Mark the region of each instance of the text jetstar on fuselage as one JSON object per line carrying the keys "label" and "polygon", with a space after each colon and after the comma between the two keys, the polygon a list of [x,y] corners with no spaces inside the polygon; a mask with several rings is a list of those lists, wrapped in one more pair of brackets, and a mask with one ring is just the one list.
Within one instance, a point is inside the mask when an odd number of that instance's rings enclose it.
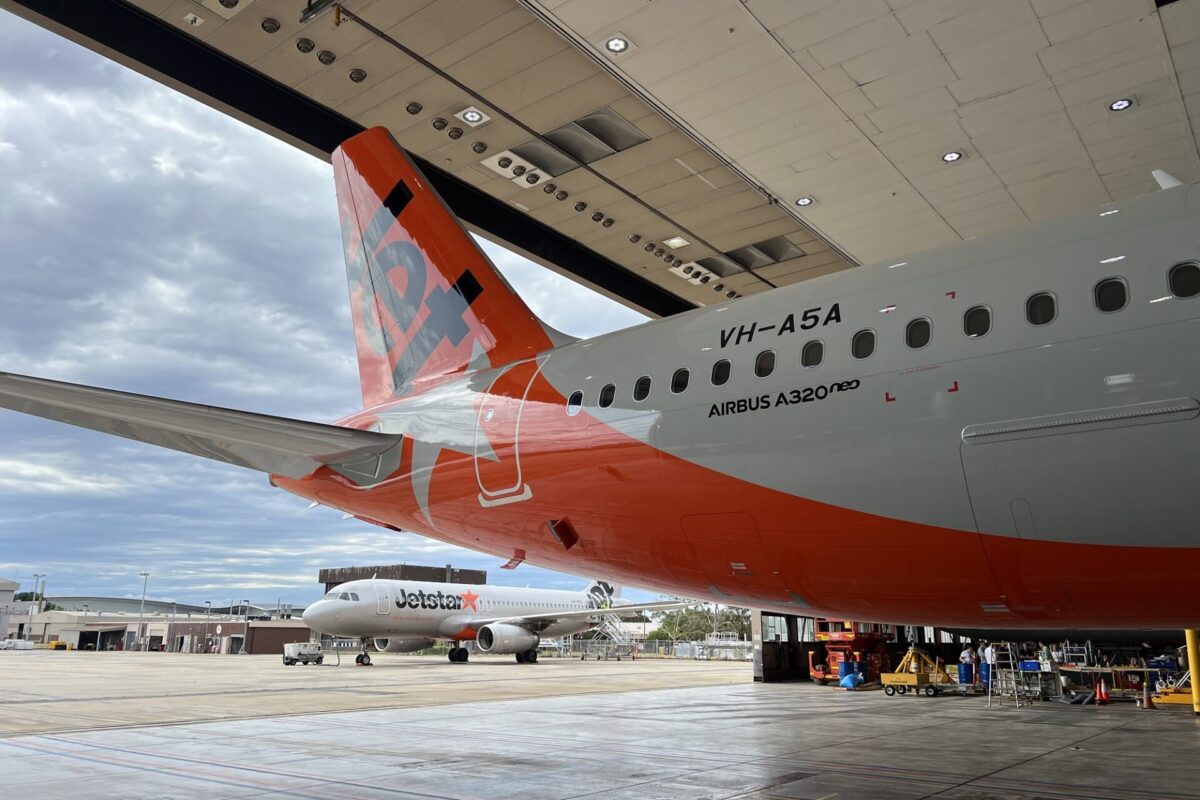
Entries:
{"label": "text jetstar on fuselage", "polygon": [[469,591],[460,595],[449,594],[441,592],[428,592],[421,590],[409,592],[401,589],[395,601],[397,609],[414,608],[450,610],[476,609],[477,595]]}

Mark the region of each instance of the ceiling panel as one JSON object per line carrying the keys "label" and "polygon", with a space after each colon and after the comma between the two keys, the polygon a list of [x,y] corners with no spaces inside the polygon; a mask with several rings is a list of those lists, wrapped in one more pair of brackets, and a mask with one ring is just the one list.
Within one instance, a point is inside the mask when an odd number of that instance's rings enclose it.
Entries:
{"label": "ceiling panel", "polygon": [[[187,32],[361,124],[386,124],[402,144],[494,196],[681,295],[708,303],[714,293],[679,279],[643,245],[680,232],[691,244],[669,255],[697,259],[782,234],[804,244],[807,256],[727,279],[749,293],[792,282],[864,261],[893,257],[1153,189],[1149,169],[1167,168],[1183,181],[1200,181],[1195,131],[1200,120],[1200,1],[1180,0],[1157,9],[1153,0],[609,0],[347,0],[345,8],[386,32],[392,42],[349,20],[338,26],[329,10],[301,26],[294,0],[247,0],[227,19],[193,0],[137,0],[137,5],[176,27],[192,11],[206,22]],[[648,140],[591,164],[581,164],[552,181],[570,196],[565,202],[484,168],[479,161],[606,106],[634,124]],[[431,124],[474,103],[494,118],[488,123],[454,140]],[[338,56],[329,67],[294,46],[301,34]],[[603,40],[619,32],[631,47],[615,58],[603,49]],[[258,25],[264,15],[279,18],[282,30],[268,35]],[[1123,96],[1135,101],[1127,111],[1111,112],[1107,104]],[[616,221],[607,230],[589,218],[598,210]],[[361,84],[348,79],[355,66],[368,72]],[[941,158],[952,149],[965,156],[952,164]],[[816,199],[803,209],[793,203],[801,195]]]}

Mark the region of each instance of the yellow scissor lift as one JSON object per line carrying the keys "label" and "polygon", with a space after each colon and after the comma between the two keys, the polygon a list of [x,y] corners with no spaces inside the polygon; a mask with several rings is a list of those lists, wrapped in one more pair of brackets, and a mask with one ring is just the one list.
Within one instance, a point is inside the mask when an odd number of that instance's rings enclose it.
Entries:
{"label": "yellow scissor lift", "polygon": [[911,646],[893,673],[881,673],[881,680],[885,694],[890,697],[899,694],[907,694],[910,690],[914,693],[923,692],[927,697],[939,694],[943,688],[958,685],[942,667],[941,664],[932,659],[924,652]]}

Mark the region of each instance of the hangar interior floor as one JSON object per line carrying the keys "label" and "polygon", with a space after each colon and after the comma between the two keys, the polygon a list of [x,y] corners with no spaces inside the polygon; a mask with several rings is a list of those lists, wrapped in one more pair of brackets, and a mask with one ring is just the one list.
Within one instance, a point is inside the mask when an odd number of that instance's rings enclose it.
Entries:
{"label": "hangar interior floor", "polygon": [[[254,657],[221,659],[210,666],[220,694],[225,670],[243,670],[244,716],[219,721],[159,722],[169,697],[193,719],[207,720],[205,685],[190,681],[164,696],[159,686],[120,685],[129,665],[190,672],[199,657],[128,654],[111,659],[73,662],[99,699],[114,711],[110,726],[94,715],[72,730],[52,720],[41,733],[7,733],[0,738],[0,778],[7,794],[43,798],[527,798],[804,798],[808,800],[920,798],[1200,798],[1200,724],[1186,711],[1141,712],[1128,705],[1086,709],[1045,704],[1023,709],[987,707],[983,699],[888,697],[879,692],[850,693],[806,684],[754,685],[746,665],[685,662],[592,663],[546,661],[526,668],[496,661],[462,666],[398,658],[370,670],[277,670]],[[0,709],[9,721],[23,709],[56,704],[54,695],[21,690],[22,678],[39,664],[66,665],[61,655],[36,653],[32,659],[1,659]],[[376,708],[331,711],[323,701],[339,695],[353,707],[356,693],[331,691],[331,687],[364,685],[370,698],[412,683],[425,688]],[[289,707],[254,717],[256,693],[271,699],[273,677],[288,684]],[[76,702],[60,689],[59,704]]]}

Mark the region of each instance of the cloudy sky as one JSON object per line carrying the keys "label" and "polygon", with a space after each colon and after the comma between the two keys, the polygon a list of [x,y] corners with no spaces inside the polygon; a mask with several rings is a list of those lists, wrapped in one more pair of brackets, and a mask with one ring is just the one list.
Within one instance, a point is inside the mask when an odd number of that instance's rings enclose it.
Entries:
{"label": "cloudy sky", "polygon": [[[0,370],[316,421],[331,420],[358,408],[360,401],[331,170],[326,164],[12,15],[0,14]],[[0,575],[30,586],[33,573],[48,573],[47,594],[140,594],[139,570],[150,570],[150,595],[162,599],[306,603],[320,594],[315,575],[320,567],[409,562],[488,569],[490,582],[565,588],[581,586],[579,579],[532,568],[498,571],[498,560],[412,535],[389,533],[272,489],[258,473],[0,410]],[[484,245],[510,281],[551,326],[577,336],[590,336],[638,323],[643,317],[498,247]]]}

